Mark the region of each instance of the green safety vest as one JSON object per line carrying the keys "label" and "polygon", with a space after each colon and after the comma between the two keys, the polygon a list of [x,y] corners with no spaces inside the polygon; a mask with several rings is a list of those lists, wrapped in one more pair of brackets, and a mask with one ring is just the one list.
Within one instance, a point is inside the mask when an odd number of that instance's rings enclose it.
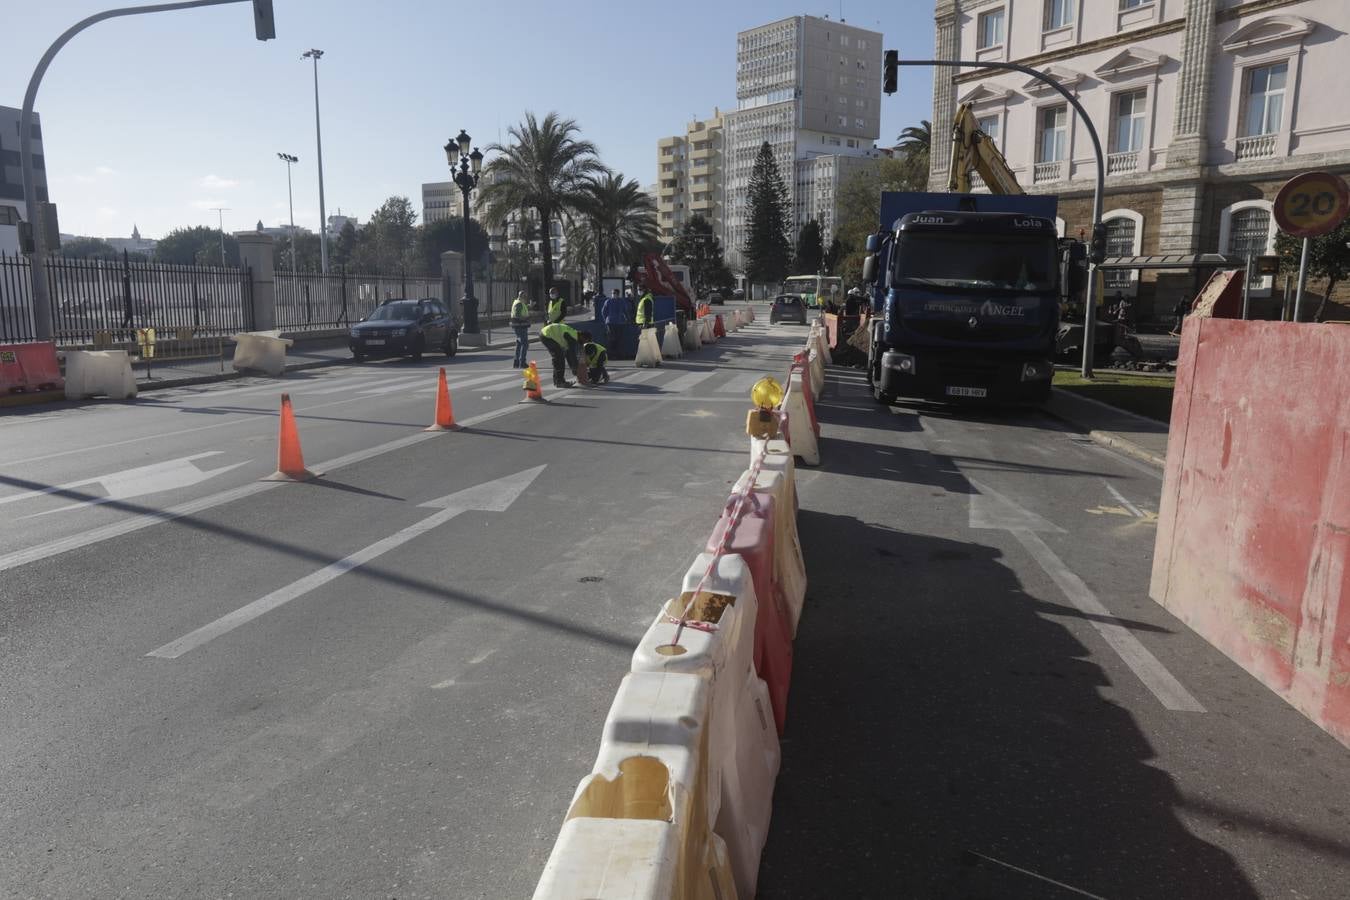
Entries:
{"label": "green safety vest", "polygon": [[607,351],[605,347],[594,342],[586,343],[584,348],[587,360],[588,367],[599,367],[603,366],[607,360]]}
{"label": "green safety vest", "polygon": [[515,322],[527,322],[529,317],[529,311],[528,306],[525,300],[521,298],[516,298],[513,302],[511,309],[510,318]]}
{"label": "green safety vest", "polygon": [[576,330],[562,322],[555,322],[545,325],[540,331],[541,337],[547,338],[562,347],[567,347],[566,337],[570,337],[575,341],[579,335]]}
{"label": "green safety vest", "polygon": [[653,296],[649,293],[646,294],[638,301],[635,319],[636,324],[641,325],[651,324],[653,319]]}
{"label": "green safety vest", "polygon": [[559,298],[550,300],[548,306],[548,318],[549,322],[562,322],[564,314],[564,300],[560,296]]}

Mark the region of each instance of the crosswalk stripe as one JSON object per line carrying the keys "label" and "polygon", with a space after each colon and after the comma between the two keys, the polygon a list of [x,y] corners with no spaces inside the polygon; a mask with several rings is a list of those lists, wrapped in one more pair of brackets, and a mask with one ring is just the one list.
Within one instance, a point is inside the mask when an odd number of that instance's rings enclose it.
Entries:
{"label": "crosswalk stripe", "polygon": [[742,374],[734,376],[714,389],[714,393],[748,393],[753,385],[763,376],[755,374]]}
{"label": "crosswalk stripe", "polygon": [[613,374],[612,381],[620,381],[627,384],[636,384],[646,382],[658,377],[663,373],[658,370],[628,370],[630,371]]}
{"label": "crosswalk stripe", "polygon": [[659,386],[664,393],[683,393],[715,375],[716,371],[692,372],[681,376],[666,384]]}
{"label": "crosswalk stripe", "polygon": [[386,382],[377,387],[357,390],[354,392],[364,396],[376,396],[408,389],[416,385],[430,384],[435,386],[436,379],[434,374],[428,373],[415,377]]}

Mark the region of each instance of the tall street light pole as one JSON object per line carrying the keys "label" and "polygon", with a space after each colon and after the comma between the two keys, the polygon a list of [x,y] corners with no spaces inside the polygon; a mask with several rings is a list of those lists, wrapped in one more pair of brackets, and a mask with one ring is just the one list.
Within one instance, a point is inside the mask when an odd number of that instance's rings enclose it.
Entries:
{"label": "tall street light pole", "polygon": [[292,271],[297,270],[295,238],[295,228],[293,210],[293,197],[291,175],[291,165],[299,162],[298,157],[278,151],[277,157],[286,163],[288,186],[288,200],[290,223],[290,245],[292,260]]}
{"label": "tall street light pole", "polygon": [[225,234],[223,230],[223,211],[230,211],[231,208],[209,208],[213,211],[218,211],[218,228],[220,236],[221,266],[227,265],[226,258],[226,253]]}
{"label": "tall street light pole", "polygon": [[[113,18],[246,2],[250,0],[182,0],[145,6],[110,9],[82,19],[65,31],[48,47],[32,73],[24,97],[20,121],[20,163],[26,214],[30,223],[34,223],[38,206],[31,138],[37,125],[33,118],[37,92],[47,69],[57,53],[77,34],[96,23]],[[31,260],[32,300],[36,337],[40,340],[52,340],[54,328],[48,281],[46,277],[45,258],[47,250],[44,219],[33,229],[33,248]],[[272,0],[252,0],[256,39],[263,41],[276,37]]]}
{"label": "tall street light pole", "polygon": [[471,150],[472,138],[462,129],[457,137],[448,141],[444,148],[454,183],[461,189],[463,201],[463,299],[464,333],[469,334],[478,334],[477,302],[474,296],[470,256],[470,216],[471,194],[478,184],[482,166],[483,155],[476,147]]}
{"label": "tall street light pole", "polygon": [[318,49],[311,49],[302,54],[302,59],[313,59],[317,158],[320,214],[321,270],[323,274],[328,274],[327,229],[326,212],[324,194],[319,95],[317,72],[317,63],[325,51]]}

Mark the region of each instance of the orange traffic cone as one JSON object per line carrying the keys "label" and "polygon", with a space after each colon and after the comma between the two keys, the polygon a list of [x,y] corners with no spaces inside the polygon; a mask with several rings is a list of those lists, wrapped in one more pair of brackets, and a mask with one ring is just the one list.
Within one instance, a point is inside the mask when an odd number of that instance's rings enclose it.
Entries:
{"label": "orange traffic cone", "polygon": [[263,479],[269,481],[302,481],[316,477],[319,473],[308,470],[305,466],[290,398],[288,393],[283,393],[281,399],[278,451],[278,469],[274,474]]}
{"label": "orange traffic cone", "polygon": [[525,401],[543,401],[544,397],[537,367],[535,361],[529,361],[527,369],[523,370],[524,381],[523,386],[525,393]]}
{"label": "orange traffic cone", "polygon": [[584,350],[578,353],[578,363],[576,373],[578,384],[584,386],[588,386],[591,384],[589,376],[589,368],[585,356]]}
{"label": "orange traffic cone", "polygon": [[454,421],[453,410],[444,367],[439,370],[434,419],[433,424],[424,430],[433,432],[453,430],[458,430],[459,426]]}

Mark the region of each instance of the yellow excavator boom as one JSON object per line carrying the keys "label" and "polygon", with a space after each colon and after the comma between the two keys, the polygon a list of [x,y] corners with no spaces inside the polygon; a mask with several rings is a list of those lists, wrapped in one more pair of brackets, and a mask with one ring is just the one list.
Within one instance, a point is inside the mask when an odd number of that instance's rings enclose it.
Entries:
{"label": "yellow excavator boom", "polygon": [[992,194],[1024,194],[1013,172],[991,138],[980,130],[970,103],[962,103],[958,109],[952,128],[952,147],[948,189],[953,192],[968,194],[971,190],[971,172],[977,172]]}

